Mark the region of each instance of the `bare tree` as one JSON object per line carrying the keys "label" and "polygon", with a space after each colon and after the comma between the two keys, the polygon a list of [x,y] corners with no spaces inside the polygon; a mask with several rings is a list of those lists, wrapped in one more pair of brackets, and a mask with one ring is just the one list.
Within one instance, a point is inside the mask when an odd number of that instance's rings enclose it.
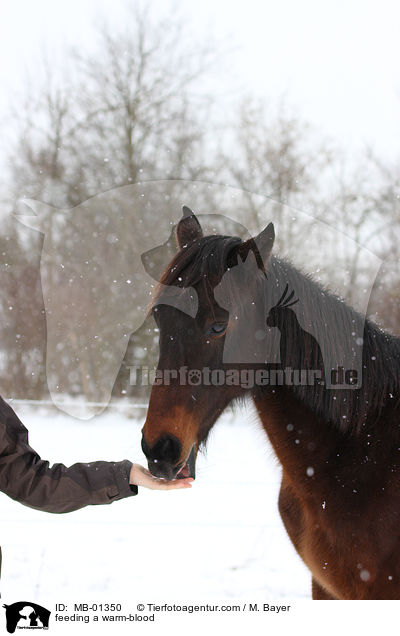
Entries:
{"label": "bare tree", "polygon": [[306,227],[293,223],[293,214],[287,214],[287,206],[308,212],[316,202],[321,182],[321,173],[330,165],[332,157],[328,147],[315,142],[313,132],[308,124],[299,117],[291,113],[284,97],[276,109],[268,108],[264,101],[247,99],[240,104],[237,120],[231,124],[234,134],[225,150],[224,164],[232,182],[249,193],[249,217],[259,223],[259,212],[252,201],[252,193],[264,194],[277,203],[270,208],[279,227],[278,241],[282,250],[293,251],[301,238],[299,233],[308,231]]}

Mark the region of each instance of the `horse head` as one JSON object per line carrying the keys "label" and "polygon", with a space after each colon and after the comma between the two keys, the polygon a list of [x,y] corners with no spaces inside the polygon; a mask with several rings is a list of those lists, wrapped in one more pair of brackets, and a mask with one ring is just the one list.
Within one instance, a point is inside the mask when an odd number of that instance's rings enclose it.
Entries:
{"label": "horse head", "polygon": [[[219,235],[205,236],[196,216],[186,208],[176,231],[179,251],[165,270],[155,295],[152,312],[160,333],[158,365],[155,382],[152,389],[146,421],[143,428],[142,449],[147,457],[150,471],[155,475],[170,479],[194,475],[194,464],[199,447],[204,443],[212,426],[225,408],[231,401],[244,393],[245,389],[237,380],[240,364],[228,369],[224,359],[224,347],[228,337],[237,338],[237,323],[235,316],[217,302],[214,292],[227,272],[233,272],[239,263],[245,264],[242,274],[250,287],[256,283],[252,259],[248,260],[250,251],[259,265],[260,277],[264,278],[265,267],[270,256],[274,240],[274,231],[272,223],[256,237],[244,241],[239,238]],[[165,290],[170,285],[183,295],[187,286],[195,289],[198,301],[198,310],[195,316],[178,311],[163,301]],[[220,287],[220,299],[224,295]],[[251,355],[247,362],[252,363]]]}

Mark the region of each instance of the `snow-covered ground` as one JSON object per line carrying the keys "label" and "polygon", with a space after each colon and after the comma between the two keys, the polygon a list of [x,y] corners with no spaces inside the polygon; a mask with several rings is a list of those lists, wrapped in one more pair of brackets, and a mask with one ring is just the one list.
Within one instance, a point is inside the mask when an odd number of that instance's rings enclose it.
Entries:
{"label": "snow-covered ground", "polygon": [[[5,601],[27,598],[42,603],[49,597],[61,600],[73,594],[77,601],[98,596],[116,602],[129,591],[136,598],[158,598],[202,602],[206,599],[247,599],[255,595],[280,601],[284,599],[304,599],[310,597],[310,576],[295,552],[283,528],[277,509],[280,469],[262,429],[250,407],[242,407],[234,413],[226,412],[217,423],[211,434],[206,454],[198,457],[196,482],[190,491],[158,492],[140,489],[139,496],[115,502],[108,506],[93,506],[65,515],[54,515],[30,509],[0,494],[1,524],[1,542],[3,549],[2,596]],[[140,446],[142,420],[130,419],[122,412],[111,410],[88,422],[78,421],[54,410],[49,411],[12,405],[30,432],[30,444],[51,463],[61,461],[68,465],[78,461],[129,459],[146,464]]]}

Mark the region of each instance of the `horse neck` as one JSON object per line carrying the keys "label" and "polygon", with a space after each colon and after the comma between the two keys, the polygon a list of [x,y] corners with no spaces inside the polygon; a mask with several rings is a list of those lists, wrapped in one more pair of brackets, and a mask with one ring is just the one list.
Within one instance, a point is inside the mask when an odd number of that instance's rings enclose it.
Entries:
{"label": "horse neck", "polygon": [[[362,383],[360,389],[330,389],[316,384],[296,386],[276,387],[276,395],[292,399],[313,414],[318,420],[343,432],[358,431],[367,424],[376,424],[383,409],[400,409],[400,340],[379,330],[335,296],[321,287],[288,263],[272,257],[265,288],[265,297],[268,296],[268,286],[275,284],[281,290],[287,285],[294,290],[303,312],[303,323],[311,325],[317,321],[327,325],[328,343],[333,360],[337,353],[354,347],[354,332],[363,337],[362,361]],[[281,333],[281,366],[296,369],[320,369],[322,364],[321,349],[316,339],[300,325],[293,309],[283,307],[279,310],[278,327]]]}
{"label": "horse neck", "polygon": [[[327,468],[333,468],[329,463],[333,448],[340,448],[341,436],[339,430],[323,422],[286,387],[259,393],[253,392],[253,400],[262,424],[283,470],[284,481],[289,482],[297,493],[304,499],[317,497],[320,506],[324,498],[320,492],[329,492]],[[312,480],[314,487],[310,490],[310,480]]]}

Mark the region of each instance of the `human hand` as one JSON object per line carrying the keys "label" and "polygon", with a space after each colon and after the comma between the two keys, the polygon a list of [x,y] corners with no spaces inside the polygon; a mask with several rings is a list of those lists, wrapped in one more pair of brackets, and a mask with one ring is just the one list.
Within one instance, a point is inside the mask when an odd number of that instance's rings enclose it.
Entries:
{"label": "human hand", "polygon": [[177,479],[171,481],[153,476],[149,471],[139,464],[133,464],[130,471],[130,476],[129,483],[155,490],[170,490],[187,488],[191,488],[191,482],[194,482],[193,478]]}

